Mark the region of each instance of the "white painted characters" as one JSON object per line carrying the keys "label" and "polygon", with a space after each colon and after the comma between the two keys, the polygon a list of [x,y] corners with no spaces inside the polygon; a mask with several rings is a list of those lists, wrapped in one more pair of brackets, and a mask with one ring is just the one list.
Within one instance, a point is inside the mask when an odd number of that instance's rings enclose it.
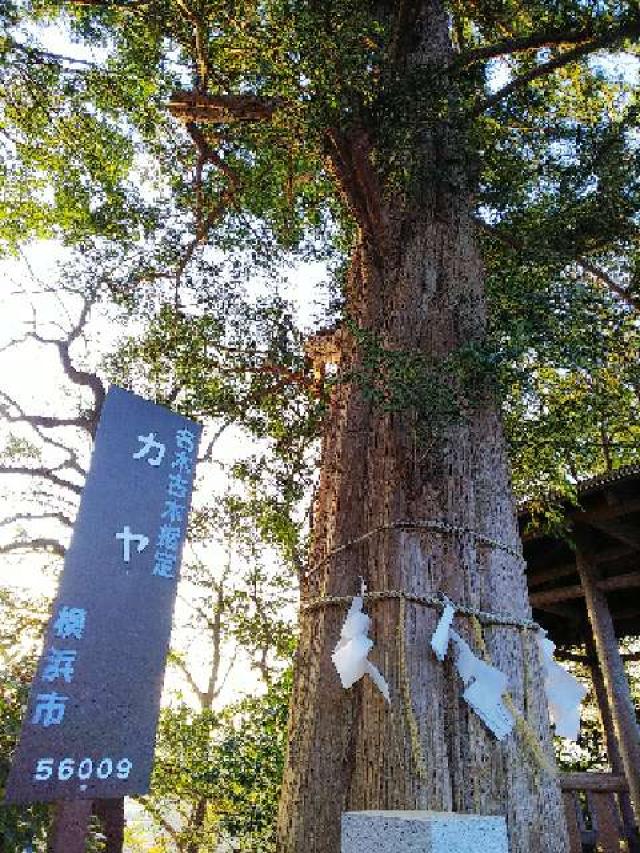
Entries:
{"label": "white painted characters", "polygon": [[[105,757],[95,761],[88,756],[77,761],[70,757],[66,757],[57,761],[53,758],[37,758],[33,779],[42,782],[54,779],[65,782],[71,780],[75,777],[83,783],[93,777],[103,782],[113,776],[121,781],[129,778],[133,764],[129,758],[123,758],[117,761],[109,757]],[[80,785],[80,789],[86,789],[87,785]]]}
{"label": "white painted characters", "polygon": [[84,633],[86,618],[86,610],[82,608],[63,606],[59,609],[53,628],[55,636],[59,638],[66,639],[73,638],[78,639],[82,639]]}
{"label": "white painted characters", "polygon": [[149,538],[143,534],[139,533],[133,533],[128,525],[125,525],[122,530],[115,534],[115,538],[121,540],[123,544],[123,559],[125,563],[129,563],[131,559],[131,543],[135,541],[136,545],[137,553],[142,553],[149,543]]}
{"label": "white painted characters", "polygon": [[[32,725],[47,727],[62,725],[70,696],[63,695],[55,691],[36,694],[30,721]],[[76,649],[58,649],[50,647],[45,656],[41,676],[42,681],[53,683],[59,681],[69,684],[73,679],[77,654]],[[57,639],[68,639],[83,640],[87,613],[84,608],[60,606],[53,624],[53,634]]]}
{"label": "white painted characters", "polygon": [[341,634],[332,656],[333,661],[344,688],[349,688],[366,674],[370,676],[386,700],[390,702],[389,688],[386,681],[376,666],[368,660],[368,656],[374,644],[368,636],[371,620],[368,615],[363,612],[363,596],[366,588],[363,582],[361,595],[354,597],[341,630]]}
{"label": "white painted characters", "polygon": [[142,446],[136,453],[132,454],[132,458],[137,460],[142,459],[146,459],[147,463],[154,467],[160,466],[164,458],[166,450],[165,444],[156,440],[156,433],[151,432],[147,435],[138,435],[138,441]]}
{"label": "white painted characters", "polygon": [[31,721],[33,725],[41,725],[46,728],[52,725],[60,725],[63,721],[67,702],[69,697],[54,692],[43,694],[37,694]]}
{"label": "white painted characters", "polygon": [[42,676],[43,681],[52,682],[62,679],[67,683],[71,682],[73,678],[77,654],[77,650],[73,649],[66,649],[62,650],[51,647],[48,651]]}

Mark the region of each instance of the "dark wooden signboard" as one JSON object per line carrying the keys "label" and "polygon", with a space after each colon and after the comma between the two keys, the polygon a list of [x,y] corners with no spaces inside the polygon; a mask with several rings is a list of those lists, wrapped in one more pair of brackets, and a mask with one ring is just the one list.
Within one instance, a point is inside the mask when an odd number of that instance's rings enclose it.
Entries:
{"label": "dark wooden signboard", "polygon": [[105,402],[89,471],[44,646],[6,788],[6,802],[18,802],[113,798],[147,792],[152,765],[156,728],[182,548],[184,541],[201,426],[118,388],[111,387]]}

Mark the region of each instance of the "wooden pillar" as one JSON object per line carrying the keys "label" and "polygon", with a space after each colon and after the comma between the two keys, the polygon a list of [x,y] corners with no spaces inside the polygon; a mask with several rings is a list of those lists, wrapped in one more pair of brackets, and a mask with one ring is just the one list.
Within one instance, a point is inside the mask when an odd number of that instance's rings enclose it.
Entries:
{"label": "wooden pillar", "polygon": [[94,809],[96,814],[102,825],[102,830],[106,838],[105,849],[105,853],[122,853],[124,841],[124,829],[125,825],[124,812],[124,798],[96,800],[94,804]]}
{"label": "wooden pillar", "polygon": [[[592,676],[592,680],[602,722],[608,758],[611,769],[614,774],[624,776],[625,772],[621,754],[615,731],[613,719],[602,672],[598,659],[596,647],[592,631],[587,626],[586,643],[586,649]],[[627,833],[630,853],[640,853],[640,839],[638,835],[638,829],[629,794],[622,791],[619,795],[620,808],[624,827]]]}
{"label": "wooden pillar", "polygon": [[53,817],[49,832],[47,848],[47,853],[85,853],[88,831],[92,808],[92,800],[78,800],[76,801],[60,801],[55,805]]}
{"label": "wooden pillar", "polygon": [[620,652],[611,614],[605,592],[596,587],[601,573],[592,555],[591,538],[588,530],[575,530],[577,549],[577,566],[584,591],[588,615],[594,638],[598,662],[601,669],[616,736],[633,806],[637,824],[640,824],[640,735],[628,682]]}
{"label": "wooden pillar", "polygon": [[611,710],[601,667],[598,660],[596,647],[592,631],[587,627],[586,648],[594,689],[603,727],[608,760],[613,773],[624,775],[624,769],[621,755],[615,731]]}

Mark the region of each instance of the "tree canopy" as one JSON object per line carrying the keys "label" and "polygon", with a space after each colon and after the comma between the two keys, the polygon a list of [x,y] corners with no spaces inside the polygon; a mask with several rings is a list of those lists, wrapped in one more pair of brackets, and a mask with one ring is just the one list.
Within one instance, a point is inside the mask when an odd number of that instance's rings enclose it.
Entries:
{"label": "tree canopy", "polygon": [[[147,354],[161,342],[163,353],[154,370],[174,372],[184,394],[204,415],[226,406],[232,419],[245,404],[201,377],[215,362],[220,378],[249,365],[253,375],[244,394],[274,394],[271,412],[317,390],[305,366],[301,340],[287,339],[285,308],[269,295],[251,310],[278,329],[278,342],[260,354],[245,337],[246,318],[226,316],[239,282],[256,273],[276,277],[279,265],[291,259],[327,259],[335,298],[325,322],[340,318],[345,264],[354,227],[374,227],[364,172],[360,205],[344,198],[336,163],[353,175],[375,135],[374,170],[386,195],[419,193],[420,174],[438,168],[443,181],[463,184],[473,193],[484,247],[492,331],[481,361],[499,383],[506,407],[516,484],[521,496],[541,496],[580,477],[634,459],[637,403],[638,211],[637,10],[633,3],[454,3],[448,8],[454,51],[445,68],[424,67],[400,74],[401,44],[411,38],[417,4],[278,2],[46,2],[5,3],[2,14],[3,247],[10,253],[33,237],[55,237],[74,247],[94,287],[153,318]],[[454,154],[444,138],[435,144],[431,163],[417,156],[417,139],[438,118],[465,142]],[[224,345],[197,367],[187,349],[204,337]]]}

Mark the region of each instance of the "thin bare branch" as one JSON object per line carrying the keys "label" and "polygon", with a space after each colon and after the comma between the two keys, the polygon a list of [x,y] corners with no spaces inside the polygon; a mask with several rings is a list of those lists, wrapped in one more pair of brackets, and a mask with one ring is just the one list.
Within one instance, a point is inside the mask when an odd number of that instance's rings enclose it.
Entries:
{"label": "thin bare branch", "polygon": [[62,493],[58,490],[49,490],[44,485],[41,487],[35,487],[23,492],[19,495],[15,494],[25,501],[30,501],[35,507],[39,508],[46,505],[50,502],[52,506],[54,502],[63,511],[70,516],[74,516],[77,511],[78,505],[78,500],[77,495],[67,495]]}
{"label": "thin bare branch", "polygon": [[206,692],[199,687],[188,667],[179,655],[176,655],[171,657],[171,662],[177,667],[185,678],[189,685],[189,686],[196,696],[201,706],[206,707],[205,702]]}
{"label": "thin bare branch", "polygon": [[0,545],[0,554],[31,552],[43,552],[64,558],[67,549],[57,540],[50,538],[31,538],[33,539],[12,542],[4,545]]}
{"label": "thin bare branch", "polygon": [[[31,281],[46,289],[46,286],[40,277],[36,273],[32,265],[29,257],[22,247],[18,247],[18,253],[29,274]],[[26,296],[28,291],[24,285],[19,285],[22,295]]]}
{"label": "thin bare branch", "polygon": [[53,429],[63,427],[75,427],[89,431],[89,422],[87,418],[81,416],[64,418],[54,416],[36,415],[14,415],[7,411],[0,405],[0,412],[6,421],[14,423],[23,423],[35,427],[39,427],[45,429]]}
{"label": "thin bare branch", "polygon": [[17,522],[22,521],[30,522],[42,520],[56,520],[65,526],[70,528],[73,527],[73,521],[61,511],[53,511],[34,514],[26,512],[18,513],[12,516],[0,520],[0,526],[8,526]]}
{"label": "thin bare branch", "polygon": [[231,420],[227,420],[218,428],[208,443],[205,451],[197,460],[198,463],[211,462],[213,461],[213,451],[216,444],[222,435],[228,428],[232,422]]}
{"label": "thin bare branch", "polygon": [[216,592],[213,620],[210,626],[212,649],[212,658],[207,688],[203,698],[203,707],[210,708],[220,689],[218,685],[222,645],[222,617],[225,607],[224,586],[230,570],[231,552],[229,548],[227,556],[227,563],[221,579],[215,586]]}
{"label": "thin bare branch", "polygon": [[30,337],[29,333],[22,337],[13,339],[9,341],[4,345],[0,349],[0,354],[9,350],[16,346],[26,342]]}
{"label": "thin bare branch", "polygon": [[184,254],[176,268],[175,277],[176,307],[178,307],[178,292],[182,277],[193,257],[198,246],[204,243],[216,222],[220,219],[234,195],[232,190],[223,192],[215,208],[211,210],[203,222],[201,215],[197,208],[196,213],[197,227],[196,234],[192,241],[188,244]]}
{"label": "thin bare branch", "polygon": [[156,820],[161,827],[172,839],[176,844],[179,840],[179,831],[169,823],[162,813],[160,809],[155,807],[155,806],[149,798],[145,796],[137,796],[136,800],[154,820]]}
{"label": "thin bare branch", "polygon": [[84,418],[82,426],[90,432],[91,436],[95,437],[95,432],[106,393],[103,383],[95,373],[78,369],[74,364],[70,354],[70,349],[72,345],[81,335],[88,320],[92,305],[90,299],[86,298],[79,316],[78,320],[69,333],[66,339],[48,339],[41,336],[34,330],[31,337],[40,343],[52,345],[57,348],[60,360],[66,376],[73,383],[80,386],[89,388],[94,398],[94,404],[89,418]]}
{"label": "thin bare branch", "polygon": [[53,484],[62,488],[67,489],[79,495],[82,493],[82,487],[72,482],[57,476],[52,470],[45,467],[15,466],[0,465],[0,475],[12,475],[36,477],[44,479]]}
{"label": "thin bare branch", "polygon": [[[88,428],[77,422],[78,418],[73,419],[73,424],[66,419],[57,419],[58,423],[39,423],[43,416],[27,415],[17,401],[4,392],[0,390],[0,414],[7,422],[22,423],[29,426],[38,436],[41,441],[46,445],[61,451],[65,453],[65,462],[59,467],[72,469],[82,477],[86,476],[86,469],[80,464],[77,451],[49,435],[45,435],[41,427],[51,428],[61,426],[75,426],[81,428]],[[15,409],[17,415],[10,412],[11,408]],[[45,415],[44,419],[48,420]]]}
{"label": "thin bare branch", "polygon": [[238,654],[238,650],[236,646],[223,676],[219,681],[213,694],[213,698],[214,700],[220,695],[235,665]]}
{"label": "thin bare branch", "polygon": [[5,35],[4,37],[10,49],[21,53],[29,59],[31,63],[48,62],[62,66],[65,62],[79,67],[76,69],[64,69],[62,70],[73,71],[83,69],[98,69],[101,67],[96,63],[85,59],[72,57],[51,52],[46,50],[21,43],[9,36]]}

